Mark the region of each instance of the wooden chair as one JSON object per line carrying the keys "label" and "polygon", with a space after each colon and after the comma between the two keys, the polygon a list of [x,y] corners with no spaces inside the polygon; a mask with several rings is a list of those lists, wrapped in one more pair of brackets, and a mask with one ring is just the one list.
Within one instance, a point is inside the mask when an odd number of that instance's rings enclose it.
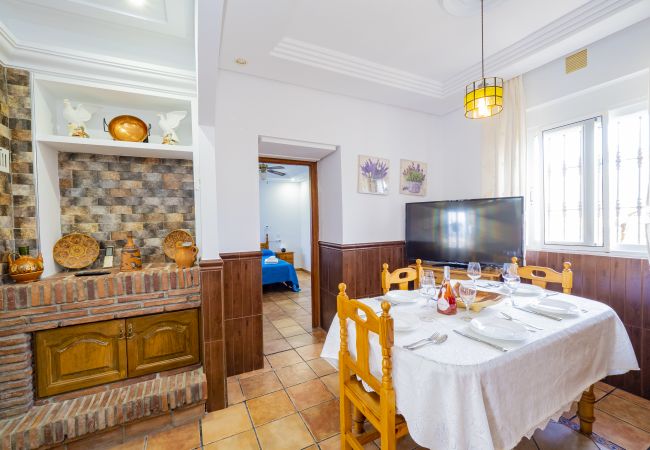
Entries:
{"label": "wooden chair", "polygon": [[415,289],[419,288],[419,285],[423,270],[421,265],[422,261],[418,258],[416,261],[416,268],[409,268],[411,267],[397,269],[393,272],[389,272],[389,267],[387,263],[382,264],[383,269],[381,275],[381,281],[383,294],[386,294],[390,289],[392,285],[397,284],[400,290],[409,290],[409,282],[413,281]]}
{"label": "wooden chair", "polygon": [[[392,380],[392,362],[391,357],[394,333],[393,320],[389,314],[390,306],[389,302],[382,302],[382,314],[378,317],[372,308],[358,301],[349,299],[345,291],[347,286],[341,282],[337,299],[337,309],[340,322],[340,337],[339,366],[341,449],[348,450],[363,450],[364,445],[380,437],[382,450],[395,450],[397,438],[407,435],[409,430],[402,415],[396,415],[396,403]],[[381,381],[370,373],[369,362],[370,345],[369,333],[377,333],[382,351],[382,376]],[[352,418],[353,408],[365,416],[376,429],[370,432],[352,433]],[[356,361],[352,357],[348,348],[348,318],[354,322],[356,335]],[[375,392],[367,392],[358,377],[363,381]],[[365,314],[365,319],[359,315],[360,310]]]}
{"label": "wooden chair", "polygon": [[260,248],[261,250],[265,249],[269,249],[269,239],[268,232],[265,236],[265,242],[261,242],[260,244]]}
{"label": "wooden chair", "polygon": [[[546,289],[547,283],[557,283],[561,284],[564,294],[571,294],[573,282],[573,275],[570,262],[563,262],[563,272],[558,272],[550,268],[539,266],[526,266],[518,267],[518,274],[520,278],[530,280],[533,284],[542,288]],[[512,257],[512,263],[518,265],[518,257]]]}

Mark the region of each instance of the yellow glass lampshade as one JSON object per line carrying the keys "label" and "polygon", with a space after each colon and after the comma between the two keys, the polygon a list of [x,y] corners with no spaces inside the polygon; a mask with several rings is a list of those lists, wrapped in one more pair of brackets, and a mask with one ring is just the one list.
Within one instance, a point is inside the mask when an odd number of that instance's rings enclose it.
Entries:
{"label": "yellow glass lampshade", "polygon": [[472,119],[491,117],[500,113],[503,108],[503,78],[491,77],[476,81],[467,85],[464,106],[465,104],[465,117]]}

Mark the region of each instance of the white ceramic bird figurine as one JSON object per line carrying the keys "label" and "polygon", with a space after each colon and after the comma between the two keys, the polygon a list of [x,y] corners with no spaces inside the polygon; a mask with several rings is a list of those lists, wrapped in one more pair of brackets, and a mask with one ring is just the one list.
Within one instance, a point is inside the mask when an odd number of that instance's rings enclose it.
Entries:
{"label": "white ceramic bird figurine", "polygon": [[171,145],[176,144],[180,141],[174,129],[177,128],[181,120],[185,118],[188,112],[184,111],[172,111],[165,115],[161,113],[157,114],[160,118],[159,125],[163,132],[163,136],[162,143]]}
{"label": "white ceramic bird figurine", "polygon": [[63,115],[68,124],[69,135],[72,136],[88,138],[89,136],[85,129],[85,122],[91,119],[92,113],[87,110],[82,104],[78,104],[74,109],[68,99],[64,99]]}

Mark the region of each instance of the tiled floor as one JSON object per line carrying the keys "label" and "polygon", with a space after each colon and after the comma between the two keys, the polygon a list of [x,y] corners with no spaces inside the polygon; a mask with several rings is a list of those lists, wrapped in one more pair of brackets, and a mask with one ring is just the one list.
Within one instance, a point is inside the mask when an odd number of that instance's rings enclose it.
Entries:
{"label": "tiled floor", "polygon": [[[264,290],[264,335],[265,369],[232,377],[228,381],[229,408],[206,415],[199,424],[192,424],[155,434],[122,446],[122,450],[140,449],[151,450],[185,450],[199,447],[207,450],[240,449],[288,450],[299,449],[339,449],[339,421],[338,378],[336,370],[319,356],[324,336],[323,331],[311,329],[311,296],[309,276],[301,271],[299,277],[302,289],[300,294],[278,289]],[[646,450],[650,444],[650,401],[629,394],[601,383],[597,389],[597,419],[593,430],[602,437],[629,450]],[[517,446],[517,450],[590,449],[595,450],[609,448],[593,441],[561,424],[550,423],[545,430],[538,430],[531,440],[525,439]],[[420,449],[409,436],[399,441],[398,450]],[[575,411],[565,413],[566,418],[576,422]],[[378,446],[372,442],[365,448],[377,450]]]}

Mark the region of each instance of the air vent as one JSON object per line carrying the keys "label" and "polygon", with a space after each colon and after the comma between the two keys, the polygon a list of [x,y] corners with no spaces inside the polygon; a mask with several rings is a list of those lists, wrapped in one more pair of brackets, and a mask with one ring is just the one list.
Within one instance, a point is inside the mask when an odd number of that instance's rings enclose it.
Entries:
{"label": "air vent", "polygon": [[3,172],[10,173],[10,154],[9,150],[4,148],[0,148],[0,172]]}
{"label": "air vent", "polygon": [[565,58],[565,66],[566,74],[568,74],[584,68],[587,66],[588,60],[588,56],[587,49],[584,49]]}

